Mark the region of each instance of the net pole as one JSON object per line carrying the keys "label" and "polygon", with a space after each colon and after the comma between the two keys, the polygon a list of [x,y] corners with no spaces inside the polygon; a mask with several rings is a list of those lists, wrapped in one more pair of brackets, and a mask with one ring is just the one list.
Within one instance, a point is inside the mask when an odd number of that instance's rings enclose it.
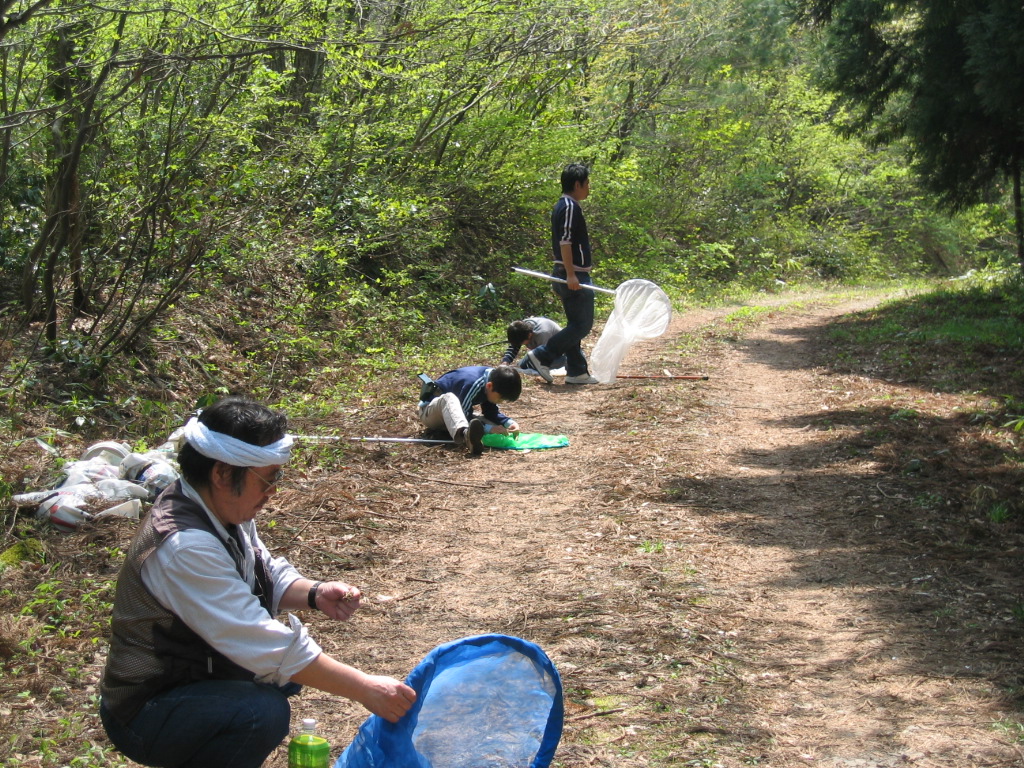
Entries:
{"label": "net pole", "polygon": [[[558,283],[567,284],[567,280],[560,278],[541,272],[526,269],[518,267],[512,267],[512,270],[519,273],[537,277]],[[615,290],[600,287],[590,284],[580,283],[580,287],[588,289],[597,292],[614,295],[617,294]]]}
{"label": "net pole", "polygon": [[663,379],[686,380],[708,380],[710,376],[704,375],[635,375],[617,374],[615,378],[622,379]]}
{"label": "net pole", "polygon": [[390,437],[349,437],[347,440],[363,442],[384,442],[405,443],[428,444],[452,444],[455,440],[447,439],[407,438]]}
{"label": "net pole", "polygon": [[386,442],[409,443],[434,444],[453,444],[455,440],[445,439],[410,438],[398,437],[379,437],[375,436],[355,437],[324,436],[308,435],[293,435],[294,439],[312,442],[325,442],[343,440],[366,442]]}

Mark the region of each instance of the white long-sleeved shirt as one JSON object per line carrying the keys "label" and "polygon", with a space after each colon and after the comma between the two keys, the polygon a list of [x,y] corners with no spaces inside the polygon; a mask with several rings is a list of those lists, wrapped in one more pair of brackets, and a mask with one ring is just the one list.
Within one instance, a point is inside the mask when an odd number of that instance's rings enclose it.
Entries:
{"label": "white long-sleeved shirt", "polygon": [[273,614],[277,614],[281,597],[293,582],[303,577],[285,558],[272,558],[257,533],[254,520],[239,525],[244,573],[241,577],[234,560],[224,545],[238,550],[237,541],[211,512],[194,489],[182,480],[182,491],[203,509],[223,542],[204,531],[193,529],[172,534],[146,559],[141,572],[143,583],[164,608],[174,613],[213,648],[234,662],[253,672],[257,681],[280,686],[318,657],[322,651],[296,617],[289,613],[287,626],[268,614],[252,591],[255,584],[255,559],[257,548],[270,564],[268,577],[274,586]]}

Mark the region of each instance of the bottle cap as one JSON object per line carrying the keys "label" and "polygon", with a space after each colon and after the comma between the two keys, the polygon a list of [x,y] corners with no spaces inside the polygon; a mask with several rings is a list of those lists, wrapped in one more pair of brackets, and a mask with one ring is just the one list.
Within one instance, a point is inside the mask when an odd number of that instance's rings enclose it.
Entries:
{"label": "bottle cap", "polygon": [[302,726],[304,731],[311,731],[315,730],[317,722],[315,718],[304,718],[302,721]]}

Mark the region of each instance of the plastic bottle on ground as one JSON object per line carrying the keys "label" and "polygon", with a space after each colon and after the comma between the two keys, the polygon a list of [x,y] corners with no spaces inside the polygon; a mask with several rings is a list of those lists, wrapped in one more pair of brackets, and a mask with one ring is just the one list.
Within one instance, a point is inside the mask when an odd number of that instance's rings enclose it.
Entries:
{"label": "plastic bottle on ground", "polygon": [[330,748],[326,739],[316,734],[317,720],[310,718],[302,719],[302,732],[291,740],[288,747],[288,768],[330,768]]}

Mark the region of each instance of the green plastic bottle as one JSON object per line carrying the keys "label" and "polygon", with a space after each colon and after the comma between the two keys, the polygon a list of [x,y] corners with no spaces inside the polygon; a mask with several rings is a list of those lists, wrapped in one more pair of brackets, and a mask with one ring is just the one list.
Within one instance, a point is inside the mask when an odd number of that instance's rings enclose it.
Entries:
{"label": "green plastic bottle", "polygon": [[310,718],[302,719],[302,732],[291,740],[288,747],[288,768],[331,768],[330,761],[330,748],[326,739],[316,734],[317,720]]}

